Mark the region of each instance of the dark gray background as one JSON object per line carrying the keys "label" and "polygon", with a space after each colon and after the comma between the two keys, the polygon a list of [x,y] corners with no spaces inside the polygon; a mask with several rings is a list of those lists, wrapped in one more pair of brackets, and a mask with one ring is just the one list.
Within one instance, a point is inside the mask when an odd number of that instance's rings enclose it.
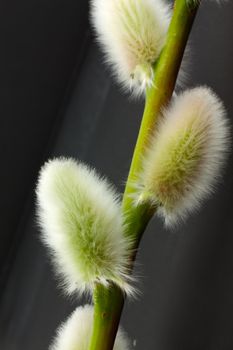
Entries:
{"label": "dark gray background", "polygon": [[[114,83],[102,63],[102,56],[94,42],[88,24],[88,0],[1,0],[0,5],[0,116],[1,120],[0,133],[1,152],[0,211],[1,242],[0,247],[0,350],[46,350],[58,324],[83,300],[67,300],[57,288],[46,251],[39,241],[35,222],[34,205],[35,200],[34,189],[39,168],[48,157],[62,155],[77,157],[96,167],[122,190],[126,178],[143,108],[143,103],[129,100]],[[148,228],[141,245],[139,256],[142,295],[139,300],[128,303],[122,319],[125,328],[132,339],[137,339],[137,350],[233,350],[233,179],[232,175],[233,163],[231,158],[223,181],[217,193],[198,214],[192,216],[186,224],[171,232],[164,229],[159,219],[155,218]],[[233,76],[233,3],[230,1],[219,8],[212,2],[203,1],[191,38],[192,56],[188,86],[199,84],[209,84],[223,98],[231,119],[233,110],[232,80]]]}

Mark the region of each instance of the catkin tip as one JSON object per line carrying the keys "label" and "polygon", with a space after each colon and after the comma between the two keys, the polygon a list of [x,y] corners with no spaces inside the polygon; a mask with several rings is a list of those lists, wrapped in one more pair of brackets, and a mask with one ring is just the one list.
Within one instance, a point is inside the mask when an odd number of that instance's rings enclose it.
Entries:
{"label": "catkin tip", "polygon": [[[85,305],[84,307],[78,307],[71,315],[61,326],[58,330],[55,338],[52,344],[49,349],[52,350],[71,350],[75,349],[80,350],[88,350],[89,345],[92,333],[93,325],[93,316],[94,318],[93,306],[89,305]],[[130,350],[130,343],[125,333],[120,329],[117,334],[115,344],[113,350]]]}

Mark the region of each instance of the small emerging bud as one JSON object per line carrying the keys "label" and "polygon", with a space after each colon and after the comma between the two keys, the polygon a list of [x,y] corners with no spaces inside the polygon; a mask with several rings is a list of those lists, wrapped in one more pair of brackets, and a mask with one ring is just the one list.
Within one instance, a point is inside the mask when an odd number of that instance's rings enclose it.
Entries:
{"label": "small emerging bud", "polygon": [[158,213],[164,217],[167,224],[172,223],[179,218],[185,218],[188,213],[199,206],[202,201],[212,192],[217,182],[229,148],[229,128],[224,107],[219,98],[208,87],[199,87],[185,92],[174,99],[170,107],[164,113],[163,118],[152,140],[144,161],[144,166],[142,174],[143,191],[141,197],[150,199],[155,203],[158,208]]}
{"label": "small emerging bud", "polygon": [[56,269],[68,294],[77,291],[81,292],[92,291],[93,287],[96,282],[108,285],[111,280],[128,293],[132,291],[128,283],[128,262],[131,244],[123,233],[124,228],[122,221],[121,210],[117,194],[105,179],[99,177],[94,170],[71,159],[55,159],[45,164],[41,171],[37,188],[39,222],[43,232],[42,237],[52,254]]}
{"label": "small emerging bud", "polygon": [[[61,326],[53,343],[50,348],[50,350],[88,350],[89,345],[92,333],[93,325],[93,306],[87,305],[83,307],[78,307],[71,315],[65,323]],[[118,332],[113,350],[130,350],[129,342],[125,334],[120,329]]]}
{"label": "small emerging bud", "polygon": [[160,54],[165,42],[170,16],[170,9],[164,0],[91,0],[91,15],[93,24],[97,33],[98,39],[102,45],[105,53],[107,62],[112,66],[115,75],[119,81],[124,87],[132,89],[135,94],[139,94],[145,91],[145,89],[153,84],[153,65]]}

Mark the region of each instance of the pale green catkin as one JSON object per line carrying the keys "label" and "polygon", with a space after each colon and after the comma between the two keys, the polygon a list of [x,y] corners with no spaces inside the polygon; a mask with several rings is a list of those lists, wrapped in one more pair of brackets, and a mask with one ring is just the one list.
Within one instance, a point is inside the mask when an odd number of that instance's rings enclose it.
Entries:
{"label": "pale green catkin", "polygon": [[153,65],[158,58],[164,46],[166,39],[168,27],[170,20],[171,11],[166,1],[162,0],[91,0],[91,17],[93,25],[97,34],[97,38],[101,45],[105,53],[107,63],[113,68],[113,73],[124,88],[130,89],[133,94],[137,95],[145,93],[145,89],[153,84]]}
{"label": "pale green catkin", "polygon": [[96,171],[79,162],[69,159],[60,158],[50,161],[42,168],[39,179],[37,189],[39,222],[42,229],[42,237],[44,242],[50,250],[61,282],[67,293],[91,291],[96,282],[106,285],[113,281],[127,293],[133,291],[129,284],[128,269],[128,261],[131,244],[123,235],[124,228],[118,196],[109,183],[98,175]]}
{"label": "pale green catkin", "polygon": [[215,187],[225,160],[229,144],[229,129],[224,108],[222,103],[218,97],[208,88],[204,87],[199,87],[185,92],[174,99],[171,105],[163,114],[162,120],[155,133],[151,141],[151,144],[146,153],[139,188],[141,187],[142,194],[139,198],[152,200],[156,204],[158,213],[164,217],[167,224],[173,223],[181,218],[185,218],[188,213],[194,209],[198,208],[203,199],[211,193]]}

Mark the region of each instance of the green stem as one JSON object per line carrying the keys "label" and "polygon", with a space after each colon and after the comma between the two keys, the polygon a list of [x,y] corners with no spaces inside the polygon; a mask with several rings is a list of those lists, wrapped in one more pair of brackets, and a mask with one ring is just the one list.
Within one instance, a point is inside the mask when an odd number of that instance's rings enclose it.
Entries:
{"label": "green stem", "polygon": [[156,64],[154,69],[155,73],[155,78],[154,87],[147,91],[146,102],[143,116],[138,138],[133,157],[123,200],[123,204],[124,212],[131,212],[132,208],[133,194],[135,190],[133,185],[137,179],[142,167],[142,157],[147,147],[151,136],[155,129],[156,124],[161,111],[161,108],[166,106],[170,100],[173,92],[187,42],[198,7],[198,3],[192,6],[186,3],[187,0],[176,0],[174,7],[174,13],[168,32],[167,42],[159,59]]}
{"label": "green stem", "polygon": [[[134,153],[128,178],[123,199],[123,212],[127,220],[127,230],[126,234],[133,238],[135,242],[135,249],[137,249],[143,233],[149,221],[153,215],[155,208],[149,206],[149,204],[143,204],[139,206],[134,205],[132,195],[134,195],[135,189],[133,185],[137,180],[141,170],[142,164],[142,157],[148,145],[152,132],[154,132],[156,124],[162,108],[166,106],[170,100],[173,92],[186,45],[199,4],[199,2],[191,3],[187,6],[188,0],[175,0],[173,16],[169,28],[166,44],[154,68],[155,77],[154,86],[147,91],[145,108],[137,142]],[[93,332],[89,350],[112,350],[114,343],[124,303],[124,297],[120,290],[113,284],[110,289],[97,284],[94,293],[94,321]],[[132,265],[135,257],[134,255],[132,258]]]}
{"label": "green stem", "polygon": [[110,288],[107,288],[99,284],[100,285],[96,285],[94,292],[94,325],[91,344],[89,348],[90,349],[108,350],[113,349],[116,334],[124,303],[124,299],[121,291],[117,287],[112,285]]}

